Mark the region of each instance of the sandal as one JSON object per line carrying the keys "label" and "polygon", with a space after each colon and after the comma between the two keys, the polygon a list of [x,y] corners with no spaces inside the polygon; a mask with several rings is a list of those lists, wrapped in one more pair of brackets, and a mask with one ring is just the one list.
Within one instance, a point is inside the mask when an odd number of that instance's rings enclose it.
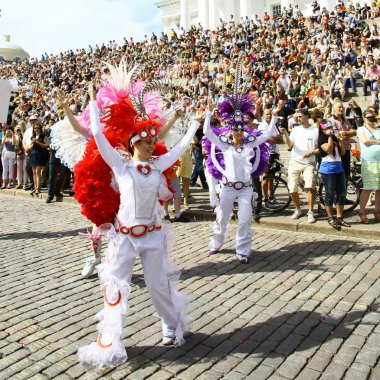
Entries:
{"label": "sandal", "polygon": [[358,212],[358,215],[360,219],[360,222],[363,224],[369,224],[369,220],[366,215],[360,212]]}
{"label": "sandal", "polygon": [[329,217],[328,220],[328,224],[338,231],[342,230],[341,229],[341,226],[337,221],[335,217]]}
{"label": "sandal", "polygon": [[350,224],[343,219],[343,217],[339,217],[339,219],[337,216],[336,220],[339,225],[345,227],[351,227],[351,224]]}

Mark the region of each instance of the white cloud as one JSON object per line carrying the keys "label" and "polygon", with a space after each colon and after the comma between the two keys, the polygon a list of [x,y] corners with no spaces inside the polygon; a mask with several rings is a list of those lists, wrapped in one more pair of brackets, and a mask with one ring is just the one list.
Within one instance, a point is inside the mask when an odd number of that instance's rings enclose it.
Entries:
{"label": "white cloud", "polygon": [[80,48],[115,40],[119,42],[125,37],[132,37],[137,41],[142,39],[145,33],[149,35],[152,31],[158,32],[161,30],[160,11],[153,5],[155,0],[39,0],[2,0],[1,5],[1,34],[10,34],[12,41],[20,45],[31,55],[39,57],[43,52],[54,53],[70,49]]}

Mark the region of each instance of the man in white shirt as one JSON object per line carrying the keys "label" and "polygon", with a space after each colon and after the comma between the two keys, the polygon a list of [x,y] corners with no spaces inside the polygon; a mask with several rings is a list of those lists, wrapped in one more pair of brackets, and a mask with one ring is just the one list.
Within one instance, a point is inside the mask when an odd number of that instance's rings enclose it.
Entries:
{"label": "man in white shirt", "polygon": [[316,156],[319,152],[318,145],[318,129],[309,124],[309,113],[307,109],[298,109],[294,115],[300,126],[293,129],[289,136],[285,128],[280,128],[280,133],[284,135],[285,141],[291,151],[291,158],[289,162],[288,173],[288,186],[291,197],[296,207],[295,211],[291,217],[293,219],[297,219],[302,216],[302,212],[298,190],[298,184],[302,173],[305,183],[305,189],[308,195],[308,206],[309,210],[307,215],[309,224],[315,222],[313,210],[315,199],[315,186],[316,172],[315,168],[316,162]]}
{"label": "man in white shirt", "polygon": [[[33,128],[35,124],[39,121],[37,116],[36,115],[32,115],[29,119],[29,123],[27,125],[26,131],[24,132],[22,144],[25,151],[30,147],[31,140],[33,132]],[[34,189],[33,179],[33,175],[31,167],[29,165],[29,157],[27,153],[26,155],[26,170],[28,178],[28,185],[24,187],[25,190],[32,189]]]}
{"label": "man in white shirt", "polygon": [[[269,175],[274,175],[275,171],[273,172],[268,165],[263,175],[262,184],[262,190],[263,202],[265,203],[265,207],[270,208],[273,204],[274,208],[278,204],[276,200],[273,195],[273,179],[266,179],[265,177]],[[278,154],[278,158],[280,152],[277,144],[284,142],[276,129],[272,136],[268,139],[266,143],[269,147],[271,153]],[[258,130],[263,132],[268,131],[272,116],[271,108],[265,108],[263,114],[263,118],[262,122],[258,125]]]}

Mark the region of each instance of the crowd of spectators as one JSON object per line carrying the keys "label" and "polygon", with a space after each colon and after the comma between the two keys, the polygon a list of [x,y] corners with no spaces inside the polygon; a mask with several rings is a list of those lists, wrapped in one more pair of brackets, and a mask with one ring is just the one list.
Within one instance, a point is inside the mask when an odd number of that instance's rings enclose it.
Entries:
{"label": "crowd of spectators", "polygon": [[[48,135],[49,127],[63,117],[64,111],[56,105],[51,93],[57,86],[66,93],[70,107],[74,114],[80,113],[88,103],[86,88],[89,81],[99,82],[108,74],[102,62],[117,64],[124,58],[130,67],[140,62],[145,67],[141,75],[146,80],[168,77],[180,80],[184,86],[183,92],[193,100],[188,110],[205,107],[208,96],[216,102],[221,101],[224,91],[233,85],[238,58],[242,53],[242,87],[250,96],[255,106],[254,119],[262,120],[265,110],[280,104],[280,126],[290,131],[294,122],[293,115],[296,109],[307,109],[312,114],[316,112],[324,118],[331,117],[334,100],[349,101],[344,113],[354,129],[363,125],[362,109],[355,102],[355,96],[365,95],[368,102],[379,113],[380,83],[380,33],[376,25],[367,21],[380,15],[378,2],[362,6],[349,1],[341,1],[332,11],[322,8],[316,1],[312,5],[312,14],[306,17],[296,5],[283,9],[280,15],[274,18],[265,12],[263,19],[257,16],[235,19],[232,14],[228,20],[220,20],[220,25],[216,31],[207,30],[200,25],[192,26],[189,31],[182,28],[172,29],[170,33],[152,34],[139,42],[126,38],[119,44],[114,41],[81,49],[66,51],[56,55],[44,53],[42,57],[18,62],[0,62],[0,78],[17,78],[19,91],[12,94],[9,111],[8,126],[14,128],[29,122],[30,116],[36,117]],[[5,185],[13,185],[9,179]]]}

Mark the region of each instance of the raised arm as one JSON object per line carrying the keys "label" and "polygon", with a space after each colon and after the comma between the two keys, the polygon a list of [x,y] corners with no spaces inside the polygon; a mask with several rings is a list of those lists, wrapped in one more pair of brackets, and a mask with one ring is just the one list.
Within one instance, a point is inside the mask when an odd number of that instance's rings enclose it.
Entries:
{"label": "raised arm", "polygon": [[181,115],[181,110],[177,109],[176,109],[172,117],[160,130],[158,136],[159,139],[163,139],[166,136],[170,129],[178,119]]}
{"label": "raised arm", "polygon": [[91,100],[89,105],[90,109],[91,129],[96,143],[100,153],[104,160],[116,174],[120,174],[123,166],[123,162],[120,156],[112,146],[106,138],[103,133],[101,128],[98,109],[97,104],[95,100],[95,90],[89,91]]}
{"label": "raised arm", "polygon": [[225,151],[228,146],[228,144],[227,143],[223,143],[214,133],[211,128],[210,124],[211,114],[212,114],[209,110],[206,114],[203,130],[203,132],[206,138],[211,141],[211,143],[218,147],[221,151]]}
{"label": "raised arm", "polygon": [[157,159],[157,165],[160,170],[163,171],[173,165],[178,159],[186,150],[189,146],[200,124],[200,120],[204,117],[204,113],[198,113],[194,118],[189,128],[186,133],[183,137],[169,152],[162,156]]}
{"label": "raised arm", "polygon": [[80,124],[74,115],[68,104],[62,91],[58,89],[55,89],[53,95],[57,102],[59,106],[61,106],[64,110],[67,117],[74,130],[78,133],[85,137],[87,137],[87,130],[80,125]]}

